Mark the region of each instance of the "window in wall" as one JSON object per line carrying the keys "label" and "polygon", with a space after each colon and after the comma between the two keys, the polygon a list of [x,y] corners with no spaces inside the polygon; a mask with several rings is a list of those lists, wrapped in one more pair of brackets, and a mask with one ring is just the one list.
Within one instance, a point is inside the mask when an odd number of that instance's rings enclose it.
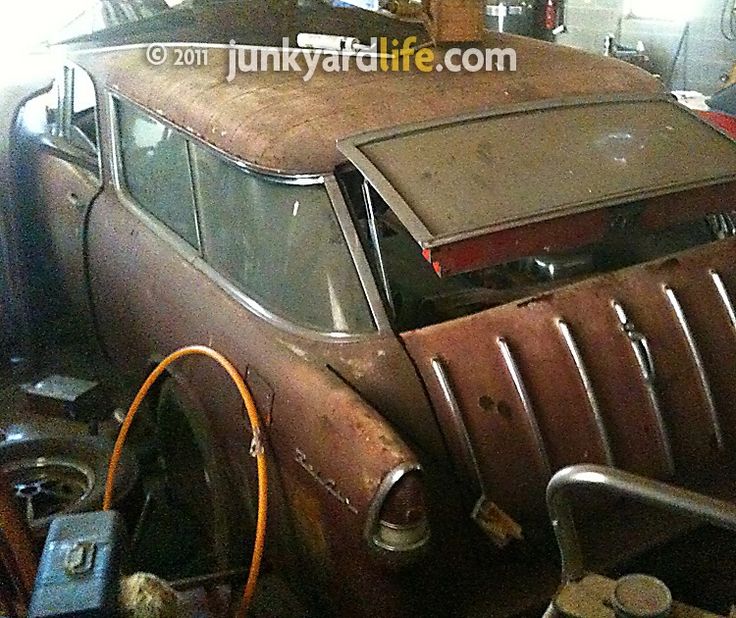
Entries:
{"label": "window in wall", "polygon": [[187,142],[182,135],[126,102],[119,100],[117,106],[120,137],[120,148],[122,163],[122,171],[126,186],[131,196],[139,205],[162,222],[195,248],[199,247],[188,154]]}
{"label": "window in wall", "polygon": [[265,308],[297,324],[323,332],[365,332],[374,328],[365,297],[342,233],[335,218],[329,198],[323,185],[299,186],[281,184],[247,172],[203,147],[191,145],[192,163],[196,198],[199,209],[203,254],[206,261]]}
{"label": "window in wall", "polygon": [[624,15],[630,17],[648,19],[678,21],[687,21],[696,16],[700,4],[700,0],[624,0]]}

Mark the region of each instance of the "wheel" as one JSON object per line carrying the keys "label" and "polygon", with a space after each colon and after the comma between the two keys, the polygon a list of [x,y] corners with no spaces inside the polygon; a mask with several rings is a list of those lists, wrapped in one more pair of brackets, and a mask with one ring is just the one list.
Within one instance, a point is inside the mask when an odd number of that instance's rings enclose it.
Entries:
{"label": "wheel", "polygon": [[[102,505],[109,460],[113,445],[106,440],[96,437],[43,438],[5,442],[0,446],[0,470],[10,483],[21,513],[25,516],[34,534],[44,537],[54,516],[98,510]],[[124,452],[116,476],[115,502],[119,504],[128,496],[137,481],[138,469],[136,461]]]}
{"label": "wheel", "polygon": [[161,385],[156,412],[156,443],[165,479],[166,491],[172,509],[178,513],[178,524],[187,535],[191,544],[187,549],[190,570],[194,572],[229,568],[231,546],[231,515],[229,511],[231,489],[227,477],[227,472],[217,452],[205,413],[196,406],[179,386],[175,379],[168,379]]}

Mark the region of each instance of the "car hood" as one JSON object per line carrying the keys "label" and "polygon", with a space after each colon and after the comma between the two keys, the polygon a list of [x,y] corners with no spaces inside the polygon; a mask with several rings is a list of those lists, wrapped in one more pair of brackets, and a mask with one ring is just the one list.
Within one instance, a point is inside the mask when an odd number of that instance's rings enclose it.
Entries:
{"label": "car hood", "polygon": [[727,239],[659,260],[563,287],[553,292],[401,335],[424,381],[457,469],[464,477],[474,500],[483,496],[517,521],[528,521],[544,514],[544,492],[552,473],[568,465],[589,462],[614,466],[646,476],[701,486],[711,481],[736,435],[736,319],[731,298],[736,300],[736,239]]}

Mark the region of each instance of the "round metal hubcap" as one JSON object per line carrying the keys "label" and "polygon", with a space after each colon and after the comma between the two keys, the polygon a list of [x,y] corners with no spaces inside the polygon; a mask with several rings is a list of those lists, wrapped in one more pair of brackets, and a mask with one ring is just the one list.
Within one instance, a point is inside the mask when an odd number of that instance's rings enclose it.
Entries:
{"label": "round metal hubcap", "polygon": [[3,469],[11,484],[15,496],[30,523],[64,511],[90,494],[95,482],[95,475],[90,468],[80,463],[58,458],[37,458],[8,463]]}

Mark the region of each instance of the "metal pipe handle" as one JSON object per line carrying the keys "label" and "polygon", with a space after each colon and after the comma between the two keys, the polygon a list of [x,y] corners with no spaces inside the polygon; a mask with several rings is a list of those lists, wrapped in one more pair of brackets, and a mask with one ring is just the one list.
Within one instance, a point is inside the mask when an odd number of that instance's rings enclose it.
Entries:
{"label": "metal pipe handle", "polygon": [[691,491],[649,479],[613,468],[597,465],[576,465],[562,469],[553,476],[547,487],[547,506],[561,555],[563,581],[579,580],[585,575],[584,560],[573,517],[569,497],[572,491],[579,488],[597,489],[605,493],[632,498],[648,505],[691,516],[718,527],[736,532],[736,505]]}

